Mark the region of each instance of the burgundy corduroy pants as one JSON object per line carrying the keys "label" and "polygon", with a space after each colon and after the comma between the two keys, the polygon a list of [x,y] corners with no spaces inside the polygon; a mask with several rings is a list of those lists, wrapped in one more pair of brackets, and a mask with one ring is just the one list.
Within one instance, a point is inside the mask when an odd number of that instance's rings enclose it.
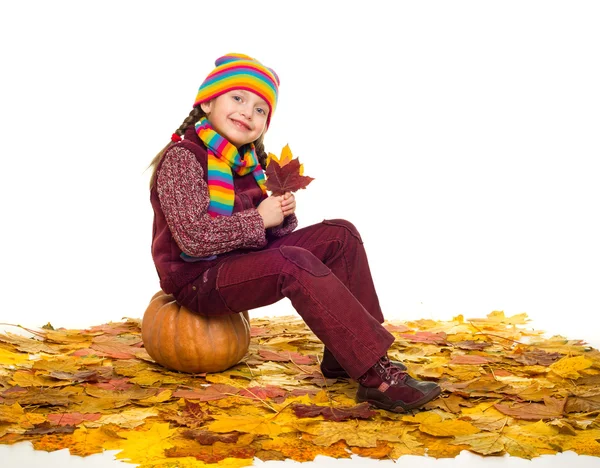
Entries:
{"label": "burgundy corduroy pants", "polygon": [[385,353],[394,341],[394,337],[381,324],[384,320],[372,278],[361,236],[353,224],[343,219],[333,219],[302,228],[282,237],[273,239],[262,249],[227,256],[204,272],[196,281],[182,289],[176,297],[179,303],[195,311],[212,314],[234,313],[266,306],[287,297],[307,325],[324,344],[353,379],[360,377]]}

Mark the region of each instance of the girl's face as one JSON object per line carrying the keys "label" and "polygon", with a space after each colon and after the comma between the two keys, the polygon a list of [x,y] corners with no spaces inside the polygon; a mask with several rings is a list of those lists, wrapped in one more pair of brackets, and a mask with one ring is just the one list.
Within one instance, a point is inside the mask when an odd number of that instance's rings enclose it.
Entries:
{"label": "girl's face", "polygon": [[215,131],[239,148],[244,145],[255,141],[262,135],[266,127],[269,108],[266,102],[260,97],[252,92],[240,89],[227,92],[207,102],[201,103],[201,107]]}

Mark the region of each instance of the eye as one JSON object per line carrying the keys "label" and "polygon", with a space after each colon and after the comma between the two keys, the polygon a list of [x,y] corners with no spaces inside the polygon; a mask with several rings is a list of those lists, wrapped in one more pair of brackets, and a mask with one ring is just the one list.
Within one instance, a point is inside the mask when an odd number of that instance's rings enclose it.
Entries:
{"label": "eye", "polygon": [[235,101],[239,102],[243,101],[242,100],[241,96],[237,95],[234,95],[232,96]]}
{"label": "eye", "polygon": [[259,107],[259,108],[256,109],[258,113],[262,115],[266,115],[266,113],[265,109]]}

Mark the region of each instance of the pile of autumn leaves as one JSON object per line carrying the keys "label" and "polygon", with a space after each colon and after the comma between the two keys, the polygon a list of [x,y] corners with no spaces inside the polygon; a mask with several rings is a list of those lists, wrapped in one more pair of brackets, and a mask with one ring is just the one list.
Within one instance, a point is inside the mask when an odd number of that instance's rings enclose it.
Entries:
{"label": "pile of autumn leaves", "polygon": [[464,320],[461,315],[448,322],[425,320],[384,325],[397,337],[389,356],[406,362],[412,375],[441,382],[444,393],[421,411],[410,414],[396,414],[355,404],[356,382],[323,378],[318,365],[322,344],[295,316],[253,320],[250,352],[240,364],[220,374],[190,375],[168,371],[155,364],[142,347],[139,320],[106,324],[85,330],[43,329],[31,338],[9,333],[0,335],[0,444],[30,441],[36,449],[50,451],[66,448],[81,457],[106,450],[120,450],[116,457],[146,467],[195,467],[218,463],[222,466],[250,466],[254,459],[310,461],[317,455],[348,459],[352,455],[392,460],[406,454],[453,458],[464,449],[482,455],[509,455],[525,458],[571,450],[579,454],[600,456],[600,353],[581,342],[558,337],[544,338],[543,333],[525,329],[526,315],[507,316],[495,311],[483,319]]}

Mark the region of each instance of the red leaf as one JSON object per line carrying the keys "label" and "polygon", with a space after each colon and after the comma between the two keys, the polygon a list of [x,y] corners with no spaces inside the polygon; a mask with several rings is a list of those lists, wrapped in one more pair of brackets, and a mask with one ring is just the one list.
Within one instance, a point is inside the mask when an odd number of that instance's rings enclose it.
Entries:
{"label": "red leaf", "polygon": [[268,328],[266,327],[259,327],[251,326],[250,333],[251,337],[262,336],[260,335],[268,334]]}
{"label": "red leaf", "polygon": [[60,371],[52,371],[49,376],[59,380],[70,380],[74,381],[78,383],[83,382],[92,382],[105,381],[109,379],[112,372],[112,368],[104,367],[99,368],[85,371],[81,371],[76,373],[72,373]]}
{"label": "red leaf", "polygon": [[549,366],[556,361],[563,357],[563,355],[557,352],[549,353],[539,349],[536,349],[519,354],[515,352],[515,356],[508,356],[525,365],[534,365]]}
{"label": "red leaf", "polygon": [[229,443],[236,443],[239,437],[240,433],[236,432],[224,433],[217,433],[209,431],[203,430],[183,430],[183,436],[187,438],[195,440],[202,445],[212,445],[216,442]]}
{"label": "red leaf", "polygon": [[180,398],[184,398],[193,400],[208,401],[222,399],[231,396],[227,394],[237,394],[240,390],[239,388],[223,384],[215,384],[202,389],[184,390],[178,390],[173,393],[173,397]]}
{"label": "red leaf", "polygon": [[410,330],[410,328],[406,326],[401,324],[399,325],[388,324],[384,324],[384,326],[388,331],[393,332],[405,332]]}
{"label": "red leaf", "polygon": [[296,415],[296,417],[301,418],[313,417],[321,415],[327,420],[337,421],[337,422],[355,418],[368,419],[377,414],[375,411],[371,410],[370,406],[368,402],[365,402],[353,407],[333,407],[313,405],[294,404],[292,407]]}
{"label": "red leaf", "polygon": [[138,323],[132,322],[120,322],[114,323],[110,323],[94,326],[83,331],[93,333],[100,332],[111,335],[116,335],[128,333],[140,333],[140,327]]}
{"label": "red leaf", "polygon": [[108,381],[95,384],[96,387],[107,390],[127,390],[135,386],[129,382],[129,378],[119,378],[117,379],[112,379]]}
{"label": "red leaf", "polygon": [[446,340],[447,336],[446,333],[442,332],[433,333],[424,331],[425,332],[417,332],[414,334],[409,334],[405,333],[399,335],[403,338],[409,341],[416,342],[420,342],[436,344],[441,345],[447,344]]}
{"label": "red leaf", "polygon": [[300,163],[297,157],[282,167],[275,160],[271,160],[265,172],[267,178],[266,183],[267,190],[271,191],[274,196],[282,195],[286,192],[294,192],[300,189],[304,189],[314,179],[307,176],[300,175]]}
{"label": "red leaf", "polygon": [[461,349],[470,350],[481,350],[487,347],[491,346],[491,343],[484,342],[471,340],[465,340],[467,341],[463,341],[455,343],[454,342],[454,346]]}
{"label": "red leaf", "polygon": [[47,418],[53,425],[68,426],[75,426],[79,424],[84,421],[95,421],[99,419],[103,415],[100,413],[84,413],[75,412],[71,413],[56,413],[48,414]]}
{"label": "red leaf", "polygon": [[274,386],[260,387],[256,387],[250,387],[246,389],[242,389],[239,393],[239,395],[251,398],[258,399],[273,398],[287,395],[287,391],[279,387]]}
{"label": "red leaf", "polygon": [[449,364],[475,365],[485,364],[493,361],[492,360],[483,356],[475,355],[458,355],[453,357]]}
{"label": "red leaf", "polygon": [[55,426],[50,424],[47,420],[46,422],[39,424],[34,425],[34,429],[31,429],[24,432],[25,435],[55,434],[59,433],[68,434],[72,433],[78,428],[75,426]]}

